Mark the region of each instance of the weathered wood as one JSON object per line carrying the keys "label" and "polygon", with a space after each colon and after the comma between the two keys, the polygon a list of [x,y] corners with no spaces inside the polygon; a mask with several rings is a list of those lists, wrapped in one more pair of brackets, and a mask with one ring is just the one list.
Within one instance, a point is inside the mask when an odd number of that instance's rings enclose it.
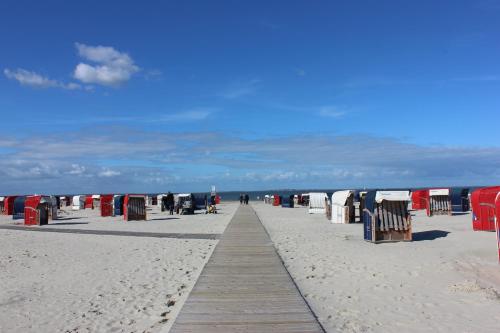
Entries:
{"label": "weathered wood", "polygon": [[189,332],[325,332],[322,328],[297,289],[276,252],[270,239],[252,208],[247,206],[241,206],[228,226],[214,252],[201,273],[199,278],[170,331],[174,333]]}

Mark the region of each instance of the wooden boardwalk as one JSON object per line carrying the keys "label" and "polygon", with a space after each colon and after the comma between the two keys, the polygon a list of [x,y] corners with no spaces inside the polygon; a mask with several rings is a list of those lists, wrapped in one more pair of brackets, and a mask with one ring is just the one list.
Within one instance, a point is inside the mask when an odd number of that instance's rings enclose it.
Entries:
{"label": "wooden boardwalk", "polygon": [[170,332],[176,333],[193,332],[253,332],[257,333],[270,332],[324,332],[292,280],[276,252],[268,235],[253,209],[248,206],[241,206],[226,229],[177,318]]}

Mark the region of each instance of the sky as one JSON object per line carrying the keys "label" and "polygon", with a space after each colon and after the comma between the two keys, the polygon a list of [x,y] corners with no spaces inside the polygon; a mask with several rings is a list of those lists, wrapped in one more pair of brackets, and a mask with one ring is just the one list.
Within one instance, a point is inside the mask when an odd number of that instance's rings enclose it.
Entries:
{"label": "sky", "polygon": [[0,5],[0,194],[43,193],[103,193],[124,192],[209,191],[212,184],[219,190],[255,190],[279,188],[306,188],[413,187],[499,184],[500,180],[500,48],[500,1],[88,1],[1,1]]}

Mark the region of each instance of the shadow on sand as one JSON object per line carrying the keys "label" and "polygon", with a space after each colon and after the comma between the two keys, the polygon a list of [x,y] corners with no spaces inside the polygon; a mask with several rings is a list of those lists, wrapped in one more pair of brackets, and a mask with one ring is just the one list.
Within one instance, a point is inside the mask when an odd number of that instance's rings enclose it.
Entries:
{"label": "shadow on sand", "polygon": [[83,217],[67,217],[65,218],[57,218],[58,221],[62,221],[71,220],[81,219]]}
{"label": "shadow on sand", "polygon": [[70,222],[64,223],[64,222],[62,223],[50,223],[47,225],[52,226],[57,226],[74,225],[79,225],[90,224],[87,222]]}
{"label": "shadow on sand", "polygon": [[176,217],[170,217],[168,218],[155,218],[149,219],[147,220],[154,221],[160,221],[175,220],[180,218]]}
{"label": "shadow on sand", "polygon": [[471,213],[469,212],[452,212],[452,216],[454,216],[467,215]]}
{"label": "shadow on sand", "polygon": [[434,240],[438,238],[442,238],[447,237],[447,235],[451,232],[440,230],[431,230],[427,231],[415,232],[413,234],[413,241],[417,241]]}

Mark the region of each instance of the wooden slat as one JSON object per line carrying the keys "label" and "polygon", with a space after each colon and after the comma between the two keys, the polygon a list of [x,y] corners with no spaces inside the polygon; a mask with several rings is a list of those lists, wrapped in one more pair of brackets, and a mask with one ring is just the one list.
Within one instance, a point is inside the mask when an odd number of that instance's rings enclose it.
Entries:
{"label": "wooden slat", "polygon": [[270,239],[260,221],[251,207],[241,205],[230,223],[205,267],[171,329],[172,333],[190,332],[325,332],[300,294],[277,254]]}

